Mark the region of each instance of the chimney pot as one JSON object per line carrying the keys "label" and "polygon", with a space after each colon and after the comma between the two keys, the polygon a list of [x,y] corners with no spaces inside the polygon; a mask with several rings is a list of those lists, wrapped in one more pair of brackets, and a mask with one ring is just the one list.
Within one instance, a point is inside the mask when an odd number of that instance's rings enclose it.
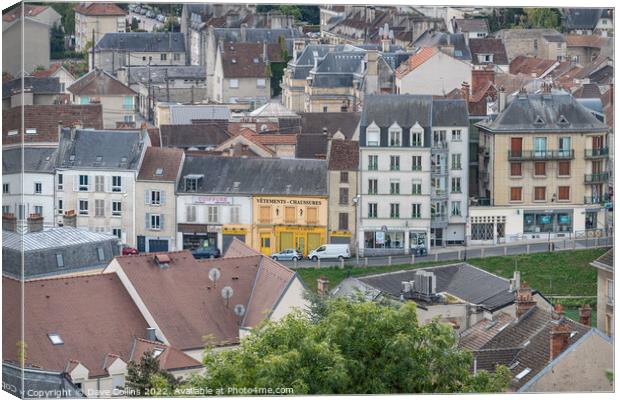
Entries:
{"label": "chimney pot", "polygon": [[39,214],[33,214],[35,213],[31,214],[30,215],[27,219],[28,232],[39,232],[43,230],[43,217]]}
{"label": "chimney pot", "polygon": [[77,226],[77,216],[75,212],[75,210],[69,210],[64,213],[63,218],[63,226],[71,227],[76,228]]}
{"label": "chimney pot", "polygon": [[550,360],[554,359],[558,356],[568,347],[570,339],[571,331],[563,317],[559,321],[555,321],[555,324],[552,326],[550,334]]}
{"label": "chimney pot", "polygon": [[536,303],[533,299],[533,295],[532,290],[524,281],[519,288],[516,293],[516,317],[519,318],[536,305]]}
{"label": "chimney pot", "polygon": [[591,326],[591,321],[592,311],[591,307],[587,304],[584,304],[580,309],[580,323],[587,326]]}
{"label": "chimney pot", "polygon": [[15,232],[17,229],[17,220],[15,215],[11,213],[5,213],[3,214],[2,223],[2,228],[3,230]]}

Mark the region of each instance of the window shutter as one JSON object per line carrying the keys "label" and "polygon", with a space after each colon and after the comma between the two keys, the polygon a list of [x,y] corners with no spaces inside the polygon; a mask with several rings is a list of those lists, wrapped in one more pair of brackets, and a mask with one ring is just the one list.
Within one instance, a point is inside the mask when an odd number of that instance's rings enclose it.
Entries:
{"label": "window shutter", "polygon": [[145,204],[149,205],[150,203],[150,192],[147,188],[147,190],[145,190]]}
{"label": "window shutter", "polygon": [[150,228],[149,224],[150,214],[146,213],[145,216],[145,229],[149,229]]}
{"label": "window shutter", "polygon": [[112,192],[111,187],[111,180],[112,180],[111,176],[106,176],[105,179],[105,191],[108,192]]}
{"label": "window shutter", "polygon": [[164,230],[164,221],[165,219],[164,214],[161,214],[160,217],[160,229],[163,230]]}
{"label": "window shutter", "polygon": [[160,193],[160,201],[161,205],[164,205],[165,203],[165,190],[161,190]]}

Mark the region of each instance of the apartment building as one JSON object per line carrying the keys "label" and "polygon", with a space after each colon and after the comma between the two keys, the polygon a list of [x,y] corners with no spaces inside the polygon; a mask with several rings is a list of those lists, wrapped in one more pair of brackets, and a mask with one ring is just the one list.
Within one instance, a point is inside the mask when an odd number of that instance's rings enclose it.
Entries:
{"label": "apartment building", "polygon": [[358,244],[358,251],[365,255],[384,254],[407,254],[413,250],[464,242],[467,211],[468,166],[468,141],[469,129],[467,105],[464,100],[435,100],[430,96],[406,95],[376,95],[367,97],[360,123],[360,147]]}
{"label": "apartment building", "polygon": [[111,233],[121,239],[122,243],[134,247],[136,239],[135,218],[136,180],[146,148],[151,142],[145,131],[112,131],[74,128],[62,130],[58,151],[56,167],[56,181],[57,213],[61,214],[65,211],[74,210],[77,215],[76,227],[95,232]]}
{"label": "apartment building", "polygon": [[89,42],[93,45],[99,41],[106,33],[113,32],[125,32],[126,28],[126,18],[127,12],[114,3],[107,3],[93,2],[91,3],[81,3],[75,6],[75,50],[79,52],[84,51]]}
{"label": "apartment building", "polygon": [[522,89],[494,120],[486,120],[476,124],[480,132],[481,172],[481,189],[483,196],[478,202],[487,206],[470,208],[470,230],[468,234],[472,242],[478,243],[516,240],[520,238],[544,238],[565,237],[586,231],[605,230],[607,226],[605,203],[609,201],[609,174],[607,169],[609,161],[608,128],[569,94],[552,92],[550,86],[544,86],[541,94],[529,94]]}
{"label": "apartment building", "polygon": [[502,29],[494,34],[494,37],[502,40],[505,46],[509,62],[519,55],[535,57],[543,59],[562,61],[566,59],[566,42],[564,36],[554,29]]}

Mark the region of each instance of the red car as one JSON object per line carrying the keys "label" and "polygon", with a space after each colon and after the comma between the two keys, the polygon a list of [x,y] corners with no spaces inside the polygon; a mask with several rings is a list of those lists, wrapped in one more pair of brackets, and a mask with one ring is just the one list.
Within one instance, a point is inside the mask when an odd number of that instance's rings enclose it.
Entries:
{"label": "red car", "polygon": [[122,250],[122,255],[135,255],[139,254],[138,250],[134,248],[130,247],[123,247]]}

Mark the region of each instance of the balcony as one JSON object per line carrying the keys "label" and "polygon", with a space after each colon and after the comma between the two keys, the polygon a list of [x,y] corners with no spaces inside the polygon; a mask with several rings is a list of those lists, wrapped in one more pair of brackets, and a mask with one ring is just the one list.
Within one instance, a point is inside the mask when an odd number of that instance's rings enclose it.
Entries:
{"label": "balcony", "polygon": [[607,158],[609,155],[609,148],[605,147],[605,148],[590,149],[586,149],[584,152],[584,156],[587,160],[588,159]]}
{"label": "balcony", "polygon": [[540,150],[514,151],[508,150],[508,161],[526,161],[530,160],[539,161],[562,160],[567,160],[574,159],[574,150]]}
{"label": "balcony", "polygon": [[609,178],[609,174],[607,173],[597,173],[593,174],[588,174],[584,175],[584,181],[586,184],[603,183],[608,182]]}
{"label": "balcony", "polygon": [[438,214],[436,215],[431,215],[431,227],[434,228],[442,228],[447,226],[448,224],[448,215],[446,214]]}
{"label": "balcony", "polygon": [[610,196],[607,194],[605,194],[601,196],[588,196],[584,197],[584,204],[604,204],[610,201]]}
{"label": "balcony", "polygon": [[442,198],[446,198],[448,197],[448,193],[447,190],[437,189],[432,189],[431,192],[431,198],[435,199]]}

